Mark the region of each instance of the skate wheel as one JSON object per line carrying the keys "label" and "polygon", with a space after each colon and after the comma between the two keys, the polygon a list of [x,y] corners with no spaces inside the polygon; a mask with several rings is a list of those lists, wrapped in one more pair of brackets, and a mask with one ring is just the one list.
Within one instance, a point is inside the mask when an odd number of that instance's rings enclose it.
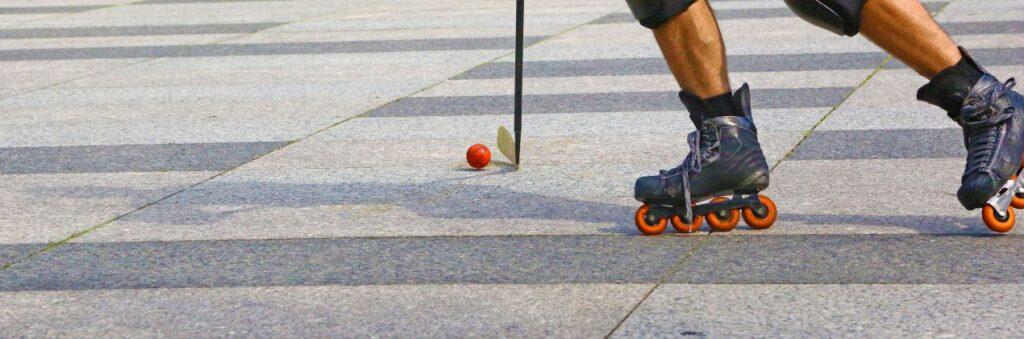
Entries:
{"label": "skate wheel", "polygon": [[982,210],[982,218],[987,227],[994,232],[1003,233],[1010,231],[1015,226],[1015,215],[1014,210],[1008,209],[1005,217],[1001,218],[998,216],[994,208],[990,205],[986,204]]}
{"label": "skate wheel", "polygon": [[[740,218],[740,211],[736,209],[732,209],[730,210],[726,210],[714,213],[708,213],[706,217],[708,224],[714,231],[725,232],[731,231],[738,225]],[[711,200],[711,203],[723,202],[729,199],[722,197],[718,197]]]}
{"label": "skate wheel", "polygon": [[747,225],[755,229],[766,229],[771,227],[777,219],[777,210],[776,206],[772,200],[766,196],[760,194],[758,197],[760,201],[764,206],[764,210],[758,211],[753,208],[744,208],[742,214],[743,219]]}
{"label": "skate wheel", "polygon": [[700,227],[703,222],[703,216],[699,215],[695,215],[693,218],[693,222],[689,224],[685,223],[679,216],[675,216],[670,219],[673,226],[678,232],[685,233],[693,233],[699,231]]}
{"label": "skate wheel", "polygon": [[1014,208],[1020,209],[1024,209],[1024,193],[1015,193],[1011,201],[1011,206]]}
{"label": "skate wheel", "polygon": [[635,214],[635,223],[640,232],[646,235],[657,235],[663,233],[666,229],[668,220],[664,218],[657,219],[656,222],[652,221],[648,221],[648,212],[650,207],[647,203],[638,208]]}

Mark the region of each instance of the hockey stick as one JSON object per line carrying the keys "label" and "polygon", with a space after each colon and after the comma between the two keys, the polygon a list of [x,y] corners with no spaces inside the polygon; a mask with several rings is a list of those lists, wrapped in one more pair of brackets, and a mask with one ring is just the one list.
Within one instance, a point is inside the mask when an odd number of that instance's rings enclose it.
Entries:
{"label": "hockey stick", "polygon": [[524,30],[524,10],[525,12],[524,0],[517,0],[516,17],[515,65],[514,120],[514,138],[504,126],[499,127],[498,134],[498,147],[500,152],[504,155],[518,167],[520,163],[520,157],[522,129],[522,102],[523,68]]}

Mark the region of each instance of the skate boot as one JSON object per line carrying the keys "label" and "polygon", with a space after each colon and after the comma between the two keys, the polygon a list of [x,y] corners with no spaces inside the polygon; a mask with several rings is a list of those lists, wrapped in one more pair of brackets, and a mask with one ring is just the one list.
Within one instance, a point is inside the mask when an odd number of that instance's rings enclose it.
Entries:
{"label": "skate boot", "polygon": [[[1006,232],[1012,229],[1015,223],[1015,212],[1008,207],[1024,208],[1024,178],[1021,174],[1024,151],[1024,97],[1012,90],[1016,81],[1012,78],[1003,83],[982,68],[961,48],[963,61],[959,64],[941,72],[930,82],[919,90],[919,99],[942,107],[963,128],[964,144],[968,152],[965,169],[957,196],[962,205],[969,210],[982,207],[982,220],[994,232]],[[972,67],[978,73],[970,77]],[[962,80],[971,78],[973,84]]]}
{"label": "skate boot", "polygon": [[711,229],[718,231],[730,231],[737,226],[741,215],[748,225],[756,229],[764,229],[772,226],[777,217],[777,208],[770,198],[757,194],[769,186],[769,168],[758,141],[756,128],[752,120],[749,101],[749,87],[745,84],[730,98],[737,112],[742,112],[743,116],[709,116],[711,108],[707,102],[690,93],[680,91],[680,96],[698,130],[687,135],[691,151],[680,165],[672,169],[661,171],[659,175],[641,177],[635,183],[635,198],[644,204],[635,212],[635,223],[641,232],[648,235],[660,234],[665,230],[668,219],[679,232],[689,233],[698,231],[705,216]]}

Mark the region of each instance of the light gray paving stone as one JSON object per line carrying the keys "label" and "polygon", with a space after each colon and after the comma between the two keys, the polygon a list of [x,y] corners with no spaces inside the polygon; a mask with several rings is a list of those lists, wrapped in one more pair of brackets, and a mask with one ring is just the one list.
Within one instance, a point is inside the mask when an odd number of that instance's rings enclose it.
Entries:
{"label": "light gray paving stone", "polygon": [[[439,58],[389,58],[375,61],[364,58],[346,61],[319,63],[282,75],[279,83],[260,80],[279,76],[272,70],[286,68],[289,61],[305,61],[286,58],[275,59],[271,69],[261,71],[254,59],[228,60],[198,60],[140,65],[135,69],[92,78],[0,102],[0,106],[10,113],[1,124],[8,137],[3,139],[4,146],[54,146],[94,144],[141,144],[199,142],[280,141],[293,140],[437,82],[484,60],[489,54],[470,53],[466,54],[451,53]],[[305,75],[324,73],[324,68],[337,69],[355,69],[360,70],[323,75],[320,81],[301,81]],[[203,80],[201,85],[192,83],[196,77]],[[196,73],[176,72],[192,68]]]}
{"label": "light gray paving stone", "polygon": [[[413,51],[481,50],[482,49],[504,49],[514,46],[512,39],[502,38],[466,38],[455,39],[368,41],[326,42],[255,44],[182,45],[147,46],[141,47],[111,47],[5,50],[0,50],[0,61],[39,60],[106,59],[139,58],[198,57],[211,56],[316,54],[367,53]],[[528,37],[527,40],[530,45],[541,39],[541,37]]]}
{"label": "light gray paving stone", "polygon": [[0,98],[4,98],[37,89],[115,68],[122,67],[138,61],[134,60],[72,60],[68,61],[58,61],[48,62],[28,61],[4,63],[0,70],[0,77],[9,81],[0,82]]}
{"label": "light gray paving stone", "polygon": [[[28,244],[19,248],[41,249],[48,242],[60,241],[73,234],[106,221],[116,216],[133,210],[214,175],[208,172],[169,172],[165,173],[72,174],[46,175],[0,175],[0,186],[4,193],[0,198],[5,210],[0,216],[0,244]],[[0,262],[5,263],[29,253],[23,249],[11,252],[4,252]]]}
{"label": "light gray paving stone", "polygon": [[[764,19],[732,21],[730,25],[721,25],[727,52],[732,55],[821,53],[854,53],[877,52],[878,48],[862,37],[852,38],[835,35],[825,30],[816,28],[798,18],[787,18]],[[662,55],[651,34],[650,30],[634,23],[625,24],[587,25],[534,46],[526,56],[527,61],[597,59],[630,58],[657,58]],[[500,61],[512,61],[511,56]],[[806,41],[815,41],[815,44],[807,44]]]}
{"label": "light gray paving stone", "polygon": [[[316,144],[300,143],[271,154],[230,173],[118,221],[89,236],[86,241],[213,239],[251,239],[316,237],[482,235],[561,234],[637,234],[631,218],[638,205],[632,198],[632,187],[636,177],[655,174],[657,169],[676,166],[686,150],[680,139],[675,147],[645,147],[653,141],[645,139],[579,143],[558,139],[532,144],[522,152],[531,156],[518,173],[497,162],[486,171],[473,171],[463,162],[466,142],[425,143],[426,147],[405,143],[395,144],[398,154],[380,155],[382,148],[369,143],[347,148],[344,143]],[[775,161],[799,140],[802,134],[761,132],[769,159]],[[353,162],[354,157],[367,160]]]}
{"label": "light gray paving stone", "polygon": [[[603,139],[633,138],[659,140],[675,140],[681,143],[684,136],[695,129],[687,117],[684,109],[674,111],[552,114],[534,115],[524,118],[524,145],[528,146],[534,138],[558,138],[573,137],[582,142]],[[484,143],[494,147],[498,125],[511,129],[512,114],[501,115],[461,116],[456,118],[440,116],[353,119],[315,136],[314,140],[348,141],[355,140],[378,140],[382,142],[405,142],[421,140],[454,139]],[[752,113],[760,131],[803,132],[810,129],[829,109],[824,107],[797,109],[757,109]],[[447,128],[457,123],[459,129]]]}
{"label": "light gray paving stone", "polygon": [[[880,108],[885,109],[918,109],[926,111],[936,112],[934,106],[917,100],[916,94],[919,88],[927,83],[926,79],[910,70],[884,70],[875,74],[870,82],[861,87],[840,107],[840,111],[848,109]],[[989,71],[1002,79],[1024,74],[1024,63],[1017,65],[987,67]],[[939,116],[943,115],[939,109]]]}
{"label": "light gray paving stone", "polygon": [[[326,140],[317,138],[302,141],[270,155],[258,163],[250,164],[255,168],[286,171],[290,168],[357,168],[422,167],[434,169],[468,169],[464,155],[467,148],[474,143],[473,139],[434,139],[392,140],[382,139],[360,140]],[[630,134],[535,137],[529,142],[525,142],[522,150],[524,163],[533,166],[585,166],[618,165],[627,164],[640,168],[655,166],[672,167],[682,160],[688,150],[686,143],[686,131],[665,131],[654,136],[642,130],[635,130]],[[802,132],[762,130],[761,140],[765,145],[768,160],[779,160],[802,138]],[[495,171],[503,167],[496,162],[507,162],[497,149],[492,149],[492,160],[496,161]],[[478,140],[495,148],[493,140]],[[389,131],[382,134],[396,133]]]}
{"label": "light gray paving stone", "polygon": [[[765,18],[788,17],[795,17],[793,11],[786,7],[778,7],[779,3],[771,3],[765,4],[771,7],[763,6],[752,6],[746,3],[738,2],[727,2],[723,3],[712,3],[711,7],[714,9],[716,19],[721,21],[739,19],[752,19]],[[625,12],[620,12],[607,15],[595,21],[594,24],[622,23],[627,22],[635,23],[636,20],[631,13]],[[939,1],[935,2],[923,2],[923,4],[929,11],[933,12],[937,11],[947,4],[949,1]],[[740,6],[723,6],[723,4],[737,4]],[[741,7],[742,8],[731,8],[729,7]]]}
{"label": "light gray paving stone", "polygon": [[842,106],[830,115],[816,130],[825,131],[840,130],[844,131],[865,130],[884,130],[888,129],[897,130],[944,129],[959,129],[958,125],[951,119],[946,114],[941,108],[922,103],[911,107],[905,107],[895,104],[890,107],[878,107],[848,108]]}
{"label": "light gray paving stone", "polygon": [[[730,72],[774,72],[820,70],[875,69],[885,58],[884,54],[877,52],[873,53],[833,53],[770,55],[729,55],[728,64]],[[524,77],[565,77],[611,75],[634,75],[667,74],[668,70],[663,58],[659,57],[631,58],[549,61],[527,62],[524,66]],[[512,78],[513,62],[495,62],[478,67],[459,75],[456,79]]]}
{"label": "light gray paving stone", "polygon": [[[273,84],[303,85],[348,81],[356,81],[364,87],[376,85],[401,86],[409,82],[421,84],[419,88],[409,89],[405,94],[441,81],[458,73],[507,52],[500,50],[481,50],[477,51],[450,51],[446,53],[397,52],[387,53],[347,54],[343,56],[301,55],[212,57],[163,59],[110,73],[77,80],[59,87],[63,88],[146,87],[167,86],[192,86],[242,84],[260,84],[264,87]],[[191,72],[177,72],[181,69],[189,69]],[[422,78],[427,78],[432,82],[422,82]]]}
{"label": "light gray paving stone", "polygon": [[[633,92],[679,91],[679,86],[671,74],[660,73],[655,75],[599,76],[550,77],[540,78],[530,78],[524,81],[524,93],[564,94],[577,93],[583,90],[594,93]],[[773,88],[782,89],[787,88],[856,87],[872,72],[867,69],[853,70],[803,71],[779,72],[729,72],[732,89],[738,89],[746,82],[753,88]],[[493,79],[449,80],[416,93],[417,97],[429,96],[434,97],[476,95],[513,95],[514,87],[512,78]]]}
{"label": "light gray paving stone", "polygon": [[300,0],[141,0],[143,1],[138,1],[132,4],[142,5],[149,4],[178,4],[201,3],[213,3],[236,2],[250,2],[273,1],[302,1]]}
{"label": "light gray paving stone", "polygon": [[[821,131],[835,131],[842,130],[841,134],[856,138],[856,132],[848,132],[855,130],[874,130],[866,133],[879,133],[883,130],[960,129],[946,115],[944,111],[927,103],[916,101],[916,90],[927,81],[910,70],[885,70],[875,74],[872,80],[858,90],[817,129]],[[883,149],[910,147],[899,151],[915,153],[914,149],[922,149],[924,155],[929,152],[921,148],[937,147],[933,143],[938,140],[933,139],[918,141],[908,140],[898,147],[887,145],[878,145]],[[988,67],[990,71],[1002,78],[1024,73],[1024,69],[1021,65]],[[959,133],[950,137],[949,133],[917,131],[915,133],[925,133],[948,141],[960,138]],[[940,146],[944,145],[951,148],[962,148],[961,144],[940,142]],[[842,153],[843,145],[831,146],[835,151]],[[951,149],[944,152],[948,155],[955,151]],[[903,139],[899,132],[892,135]]]}
{"label": "light gray paving stone", "polygon": [[955,1],[948,6],[941,17],[940,21],[959,22],[993,21],[996,20],[1019,20],[1024,14],[1024,6],[1017,2],[1011,1],[993,1],[975,2],[969,1],[963,2],[959,1]]}
{"label": "light gray paving stone", "polygon": [[[326,14],[353,7],[355,3],[340,1],[303,1],[301,7],[294,2],[283,1],[247,2],[180,4],[161,4],[130,6],[117,6],[72,16],[65,16],[46,21],[44,27],[79,27],[86,26],[191,24],[233,22],[289,22]],[[222,13],[235,13],[228,18]]]}
{"label": "light gray paving stone", "polygon": [[[380,15],[381,12],[394,11],[403,11],[399,9],[391,9],[374,13],[348,13],[323,17],[294,23],[271,30],[273,32],[355,32],[367,30],[427,30],[441,28],[454,28],[472,30],[480,29],[501,32],[500,36],[510,36],[515,33],[514,8],[509,5],[506,9],[481,12],[480,10],[455,11],[429,11],[409,12],[405,15],[392,17]],[[530,14],[525,18],[526,22],[525,32],[529,35],[535,35],[554,30],[563,31],[588,22],[607,12],[602,8],[591,9],[576,7],[574,11],[567,11],[563,9],[545,10],[541,12],[534,8],[530,8]]]}
{"label": "light gray paving stone", "polygon": [[402,337],[463,335],[468,336],[521,336],[596,337],[606,335],[650,286],[645,285],[595,284],[531,285],[402,285],[380,286],[321,286],[299,287],[155,289],[94,291],[0,293],[4,308],[5,321],[0,326],[0,332],[45,336],[59,335],[114,336],[184,335],[189,336],[232,335],[253,336],[394,336]]}
{"label": "light gray paving stone", "polygon": [[[780,54],[763,55],[759,54],[745,55],[729,55],[729,72],[771,72],[817,70],[873,69],[882,64],[887,54],[880,52],[852,52],[848,53]],[[579,60],[552,60],[527,62],[524,66],[524,77],[560,77],[610,75],[634,75],[665,74],[667,70],[664,59],[659,57],[643,57]],[[972,56],[982,64],[991,66],[1016,65],[1024,63],[1024,48],[982,48],[972,50]],[[507,61],[486,64],[459,75],[456,79],[512,78],[513,64]],[[887,64],[888,69],[907,68],[902,62],[895,60]]]}
{"label": "light gray paving stone", "polygon": [[633,313],[613,337],[703,336],[712,337],[924,337],[1020,336],[1024,317],[1017,305],[1019,299],[1024,296],[1024,289],[1020,284],[964,285],[778,285],[748,285],[742,284],[706,285],[666,284],[657,289],[637,311]]}
{"label": "light gray paving stone", "polygon": [[69,244],[49,250],[45,255],[18,263],[0,272],[0,291],[41,291],[160,288],[306,286],[338,285],[513,284],[610,283],[651,283],[659,280],[678,260],[678,256],[692,250],[699,242],[697,237],[469,237],[318,239],[244,240]]}
{"label": "light gray paving stone", "polygon": [[[427,27],[416,29],[360,29],[356,28],[341,30],[309,30],[289,29],[293,26],[304,22],[275,27],[257,33],[244,36],[231,40],[232,43],[278,43],[313,42],[370,41],[408,40],[464,38],[485,38],[508,37],[513,36],[515,28],[503,27]],[[573,26],[565,24],[536,25],[526,32],[526,36],[548,36],[560,33]]]}
{"label": "light gray paving stone", "polygon": [[[502,27],[510,29],[504,34],[511,35],[515,26],[515,8],[514,3],[496,1],[465,1],[438,3],[425,3],[421,1],[391,1],[373,6],[349,4],[353,8],[285,26],[274,31],[330,31],[353,30],[408,29],[427,29],[440,27],[477,28],[486,28]],[[529,14],[525,18],[526,30],[530,35],[534,28],[546,26],[561,26],[565,29],[586,23],[603,15],[614,9],[620,9],[625,7],[624,3],[608,0],[587,2],[575,1],[552,3],[536,2],[531,4],[528,10]]]}
{"label": "light gray paving stone", "polygon": [[[104,37],[96,37],[44,39],[10,39],[6,40],[0,39],[0,51],[10,51],[44,49],[77,48],[92,48],[96,46],[114,46],[139,48],[149,46],[159,46],[171,44],[185,45],[194,44],[207,44],[225,40],[239,35],[237,34],[221,34],[189,35],[166,35],[154,37],[148,36]],[[29,59],[22,62],[32,62],[47,63],[61,60],[33,60]]]}
{"label": "light gray paving stone", "polygon": [[983,34],[1003,33],[1004,34],[1017,34],[1024,33],[1024,21],[1018,20],[1013,20],[1009,21],[986,21],[958,22],[954,21],[950,22],[946,22],[942,24],[943,29],[950,35]]}
{"label": "light gray paving stone", "polygon": [[959,203],[955,195],[964,166],[964,158],[954,159],[912,159],[783,161],[773,172],[771,186],[767,194],[778,204],[780,216],[775,226],[767,231],[748,231],[743,226],[732,234],[746,235],[795,234],[992,234],[982,223],[979,210],[966,211]]}
{"label": "light gray paving stone", "polygon": [[[859,37],[852,39],[835,35],[810,25],[797,17],[735,20],[721,27],[729,55],[764,54],[830,53],[877,53],[878,48],[865,39]],[[569,34],[548,41],[532,49],[528,56],[528,60],[558,60],[628,58],[658,58],[661,54],[648,30],[634,23],[590,25],[575,30]],[[978,42],[961,43],[972,48],[993,48],[1004,47],[1008,44],[1018,47],[1016,39],[1004,39],[1000,41],[983,41],[981,46]],[[1000,19],[976,19],[972,21],[987,21]],[[806,44],[806,41],[815,41],[815,44]],[[939,16],[940,21],[944,21],[944,16]],[[966,29],[963,33],[970,33],[970,29]]]}
{"label": "light gray paving stone", "polygon": [[[539,94],[523,95],[523,114],[602,112],[659,111],[678,109],[678,91],[660,92],[582,93],[566,94]],[[493,114],[506,114],[512,105],[512,96],[463,96],[461,97],[407,97],[390,103],[367,114],[371,117],[400,117],[433,115],[446,116]],[[853,89],[841,87],[821,88],[771,89],[752,89],[752,106],[763,108],[792,108],[829,107],[839,103]]]}
{"label": "light gray paving stone", "polygon": [[270,23],[228,24],[182,25],[147,26],[116,26],[94,27],[58,28],[38,28],[6,29],[0,30],[0,39],[15,39],[68,38],[118,36],[144,36],[167,35],[196,34],[252,33],[283,24],[283,23]]}

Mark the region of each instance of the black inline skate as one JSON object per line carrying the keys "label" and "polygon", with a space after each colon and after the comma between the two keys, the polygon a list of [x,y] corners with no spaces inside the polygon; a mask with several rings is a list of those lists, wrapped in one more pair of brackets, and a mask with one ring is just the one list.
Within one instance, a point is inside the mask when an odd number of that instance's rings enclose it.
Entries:
{"label": "black inline skate", "polygon": [[962,62],[938,74],[918,92],[918,98],[946,109],[949,116],[963,128],[964,144],[968,152],[960,189],[956,192],[958,199],[965,208],[971,210],[982,207],[982,220],[993,232],[1009,232],[1015,225],[1015,212],[1008,207],[1024,208],[1024,178],[1022,174],[1022,156],[1024,152],[1024,97],[1011,90],[1016,81],[1012,78],[1002,83],[974,61],[966,51],[961,48]]}
{"label": "black inline skate", "polygon": [[744,116],[720,116],[708,117],[711,110],[707,102],[690,93],[680,91],[680,96],[698,130],[687,135],[691,151],[680,165],[672,169],[661,171],[659,175],[641,177],[635,183],[635,198],[644,204],[635,212],[635,223],[642,234],[653,235],[663,233],[669,220],[678,231],[686,233],[697,232],[705,216],[711,228],[716,231],[730,231],[738,225],[741,215],[748,225],[756,229],[770,228],[777,218],[777,208],[772,200],[758,193],[769,186],[769,169],[757,138],[757,132],[751,116],[749,87],[745,84],[731,96],[734,106]]}

